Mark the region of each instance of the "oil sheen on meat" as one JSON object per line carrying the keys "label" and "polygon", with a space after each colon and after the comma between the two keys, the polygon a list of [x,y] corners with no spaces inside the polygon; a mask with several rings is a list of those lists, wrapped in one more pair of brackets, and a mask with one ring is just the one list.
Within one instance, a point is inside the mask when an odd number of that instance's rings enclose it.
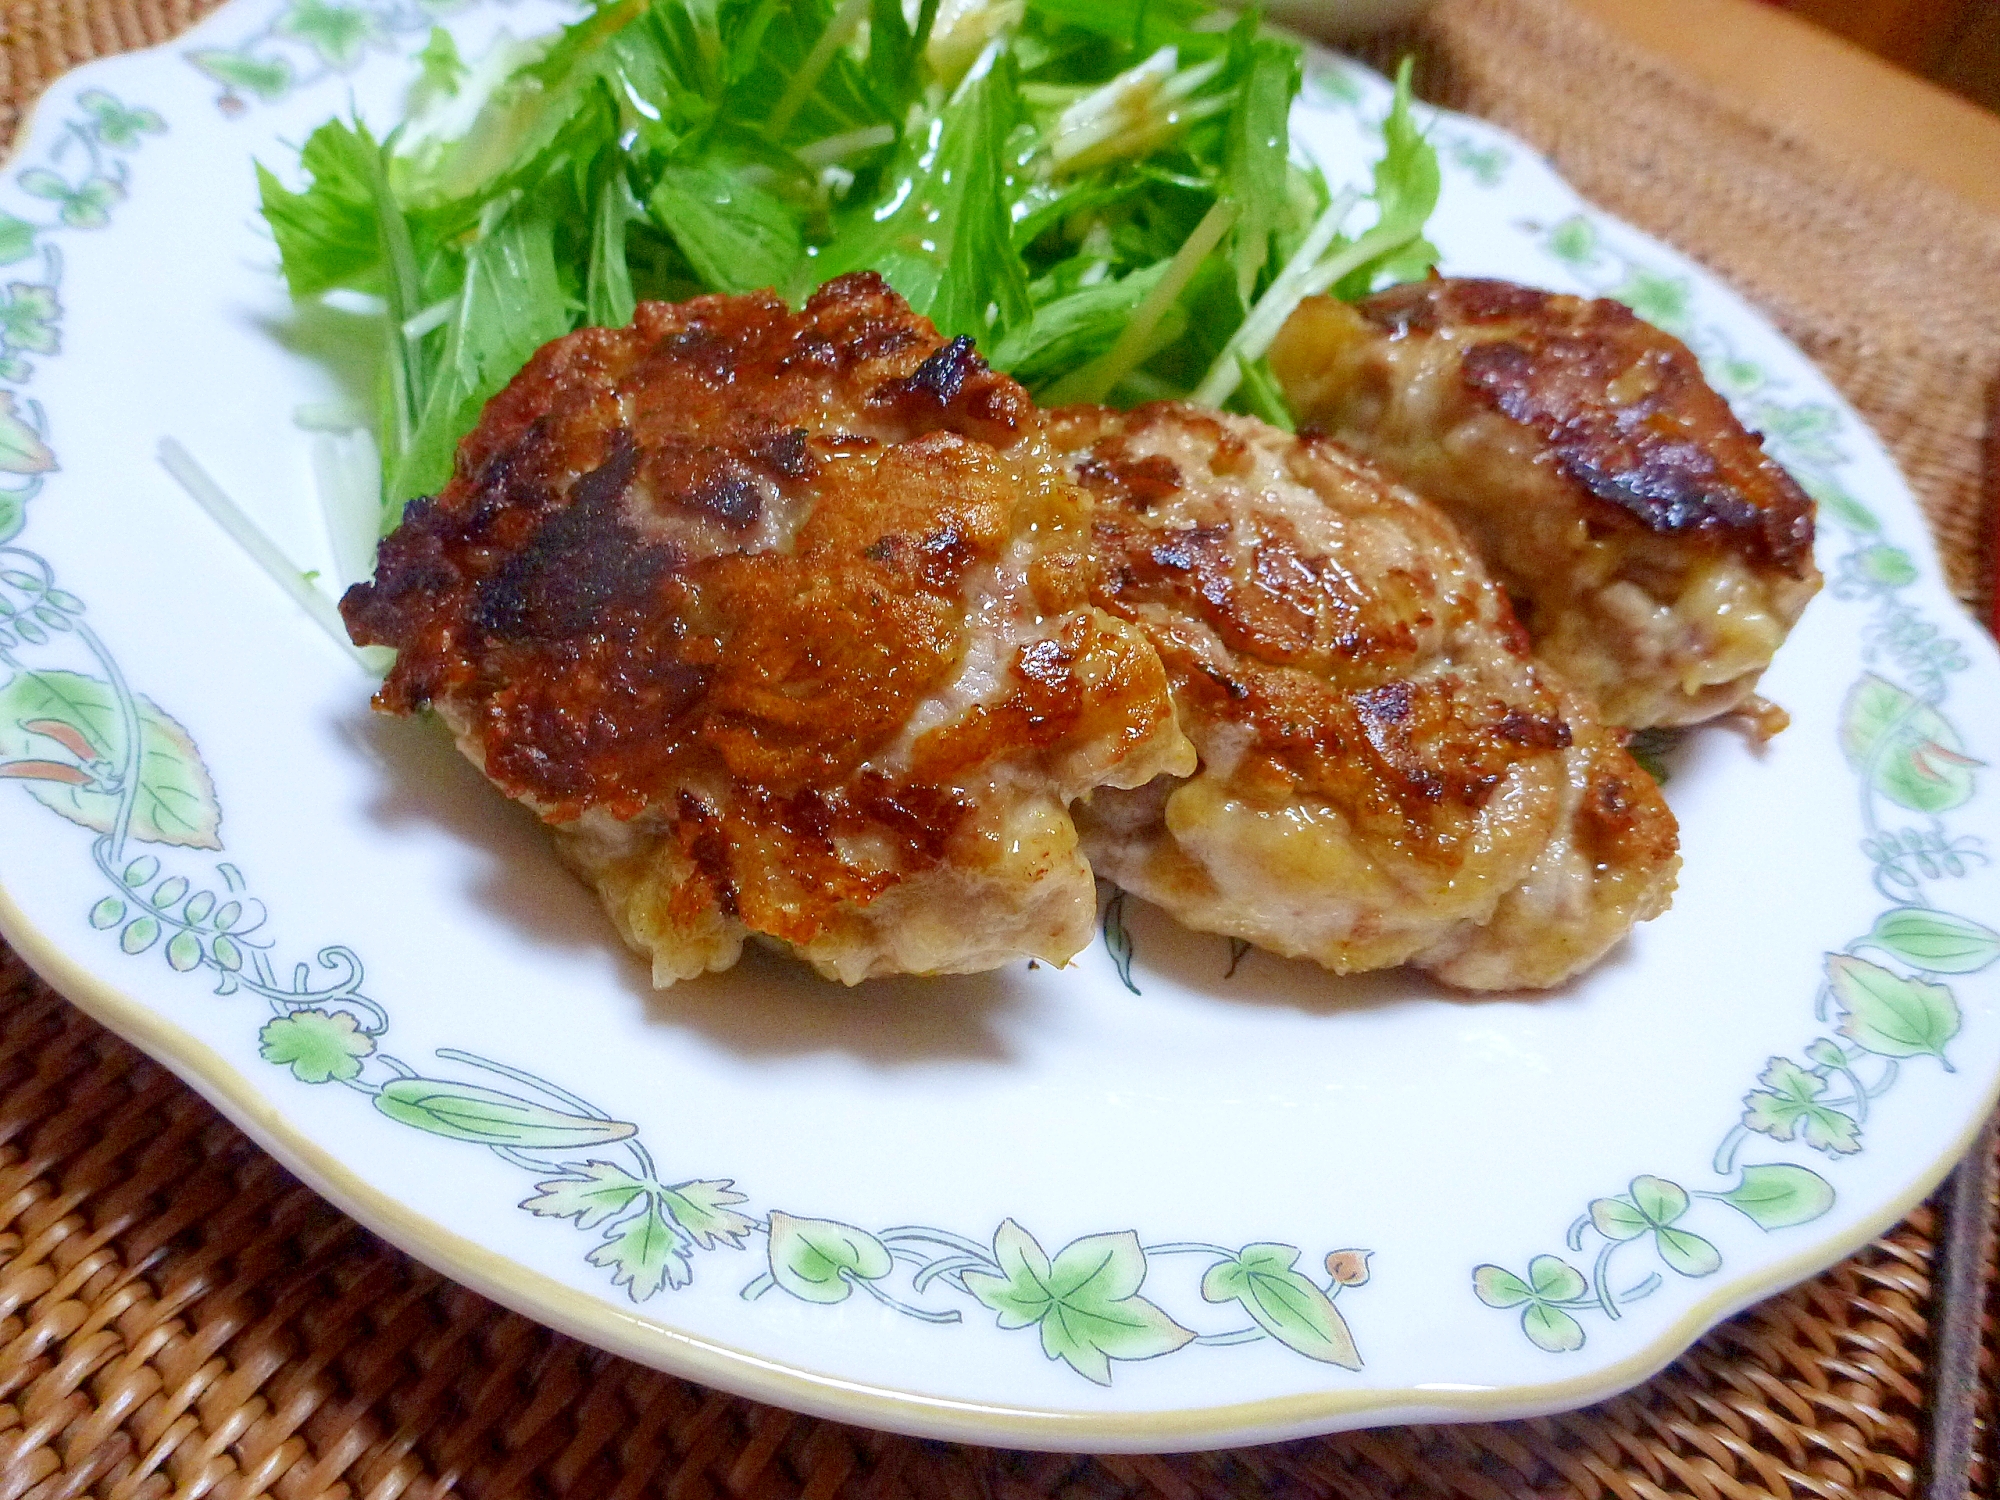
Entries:
{"label": "oil sheen on meat", "polygon": [[1498,281],[1432,279],[1393,288],[1352,306],[1321,297],[1300,306],[1270,353],[1271,365],[1301,422],[1364,453],[1452,515],[1516,599],[1539,654],[1591,697],[1611,722],[1631,727],[1687,725],[1748,705],[1763,671],[1821,582],[1812,558],[1813,504],[1703,379],[1693,353],[1616,302],[1557,295]]}
{"label": "oil sheen on meat", "polygon": [[399,653],[376,704],[391,713],[433,706],[491,781],[541,815],[661,986],[733,964],[751,935],[783,945],[832,978],[981,971],[1027,956],[1063,963],[1092,937],[1095,893],[1068,806],[1084,793],[1192,770],[1160,661],[1140,629],[1092,605],[1087,500],[1051,455],[1045,421],[1016,383],[987,369],[966,340],[945,341],[871,273],[829,282],[798,314],[767,294],[642,305],[629,328],[580,330],[545,347],[486,410],[440,496],[413,504],[382,548],[377,576],[342,602],[352,636]]}
{"label": "oil sheen on meat", "polygon": [[1097,603],[1145,630],[1164,660],[1183,725],[1201,754],[1194,777],[1095,793],[1078,815],[1087,853],[1099,872],[1200,930],[1223,933],[1342,972],[1413,963],[1456,985],[1480,989],[1552,986],[1599,958],[1634,924],[1666,909],[1678,867],[1677,828],[1653,781],[1555,673],[1536,661],[1508,601],[1444,515],[1330,442],[1297,440],[1261,422],[1164,403],[1127,413],[1080,407],[1052,414],[1056,444],[1096,499]]}

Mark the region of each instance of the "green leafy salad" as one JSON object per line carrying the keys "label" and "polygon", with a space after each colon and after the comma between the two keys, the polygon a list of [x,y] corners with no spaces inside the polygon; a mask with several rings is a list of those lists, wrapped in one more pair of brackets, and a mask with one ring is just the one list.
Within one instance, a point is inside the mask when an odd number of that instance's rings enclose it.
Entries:
{"label": "green leafy salad", "polygon": [[379,139],[360,119],[324,124],[301,149],[302,192],[261,166],[262,203],[295,298],[361,292],[381,308],[380,442],[384,525],[449,478],[454,450],[486,404],[542,344],[584,324],[623,325],[638,301],[773,288],[795,303],[831,276],[872,268],[948,336],[972,335],[985,358],[1049,402],[1183,397],[1291,423],[1262,355],[1301,298],[1329,290],[1347,297],[1423,273],[1435,257],[1421,233],[1439,192],[1438,163],[1410,117],[1406,68],[1371,185],[1338,190],[1292,150],[1287,120],[1303,74],[1300,45],[1196,0],[615,0],[541,42],[503,46],[470,68],[442,30],[431,35],[407,119]]}

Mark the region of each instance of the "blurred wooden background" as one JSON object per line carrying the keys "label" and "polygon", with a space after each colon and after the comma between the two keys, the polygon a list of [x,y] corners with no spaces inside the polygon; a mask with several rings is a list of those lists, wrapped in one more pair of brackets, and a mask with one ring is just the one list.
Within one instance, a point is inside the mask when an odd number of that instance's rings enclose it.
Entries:
{"label": "blurred wooden background", "polygon": [[2000,0],[1775,0],[1782,8],[1824,27],[1899,66],[1934,81],[1992,110],[2000,111]]}

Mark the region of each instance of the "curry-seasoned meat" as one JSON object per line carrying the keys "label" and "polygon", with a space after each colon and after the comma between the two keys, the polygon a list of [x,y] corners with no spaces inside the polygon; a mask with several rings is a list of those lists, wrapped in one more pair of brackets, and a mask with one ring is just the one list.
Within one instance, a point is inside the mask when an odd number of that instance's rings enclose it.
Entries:
{"label": "curry-seasoned meat", "polygon": [[1742,706],[1821,580],[1812,558],[1813,503],[1705,382],[1694,355],[1681,343],[1610,300],[1587,300],[1497,281],[1433,279],[1393,288],[1352,306],[1321,297],[1300,306],[1271,351],[1271,365],[1301,423],[1358,449],[1451,514],[1515,598],[1540,654],[1593,699],[1612,722],[1633,727],[1695,723]]}
{"label": "curry-seasoned meat", "polygon": [[1062,963],[1091,939],[1095,892],[1067,805],[1097,785],[1130,786],[1192,767],[1193,751],[1176,726],[1161,663],[1139,630],[1091,606],[1086,496],[1051,457],[1043,418],[1016,383],[986,368],[965,339],[946,342],[873,274],[831,281],[797,314],[767,294],[642,305],[628,328],[583,330],[548,344],[487,408],[440,496],[413,504],[382,548],[375,582],[352,589],[341,606],[354,639],[399,652],[376,706],[396,713],[433,705],[491,781],[538,812],[662,985],[733,964],[747,935],[776,940],[831,977],[976,971],[1028,955]]}
{"label": "curry-seasoned meat", "polygon": [[1678,864],[1676,825],[1651,779],[1548,668],[1534,661],[1509,603],[1443,515],[1330,442],[1298,440],[1253,420],[1167,403],[1124,413],[1081,407],[1052,414],[1056,444],[1097,499],[1098,603],[1144,628],[1165,662],[1182,723],[1201,755],[1196,775],[1127,791],[1099,790],[1077,816],[1095,869],[1187,923],[1345,972],[1414,963],[1457,985],[1483,989],[1550,986],[1584,967],[1669,901]]}

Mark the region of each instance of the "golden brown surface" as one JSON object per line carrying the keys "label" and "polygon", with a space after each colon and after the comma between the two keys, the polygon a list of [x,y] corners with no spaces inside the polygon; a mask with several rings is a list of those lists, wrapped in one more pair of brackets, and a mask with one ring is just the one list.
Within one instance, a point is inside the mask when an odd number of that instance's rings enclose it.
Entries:
{"label": "golden brown surface", "polygon": [[1354,446],[1451,513],[1515,598],[1539,652],[1620,725],[1692,724],[1742,706],[1820,581],[1812,560],[1813,504],[1706,383],[1690,350],[1615,302],[1557,295],[1505,282],[1432,278],[1391,289],[1354,306],[1313,298],[1286,324],[1270,359],[1302,423]]}
{"label": "golden brown surface", "polygon": [[587,329],[547,345],[486,411],[439,498],[415,503],[382,548],[375,583],[354,588],[342,606],[356,641],[393,645],[400,654],[377,705],[395,713],[434,704],[490,778],[557,826],[564,853],[595,883],[627,939],[653,956],[657,983],[729,965],[752,932],[786,943],[833,977],[981,969],[1030,954],[1061,963],[1089,940],[1093,895],[1065,804],[1101,782],[1130,785],[1187,762],[1158,663],[1140,635],[1092,608],[1083,498],[1048,457],[1041,416],[1017,384],[987,369],[965,339],[947,343],[871,274],[831,282],[796,316],[767,294],[642,306],[629,329]]}
{"label": "golden brown surface", "polygon": [[1182,722],[1202,757],[1193,779],[1096,794],[1078,816],[1087,852],[1099,872],[1171,911],[1181,921],[1346,972],[1411,962],[1469,988],[1553,985],[1601,955],[1634,923],[1666,908],[1678,863],[1674,822],[1652,781],[1568,691],[1535,662],[1507,601],[1441,514],[1329,443],[1300,442],[1254,420],[1163,403],[1126,414],[1081,407],[1053,414],[1055,441],[1098,500],[1099,603],[1144,628],[1165,661]]}

